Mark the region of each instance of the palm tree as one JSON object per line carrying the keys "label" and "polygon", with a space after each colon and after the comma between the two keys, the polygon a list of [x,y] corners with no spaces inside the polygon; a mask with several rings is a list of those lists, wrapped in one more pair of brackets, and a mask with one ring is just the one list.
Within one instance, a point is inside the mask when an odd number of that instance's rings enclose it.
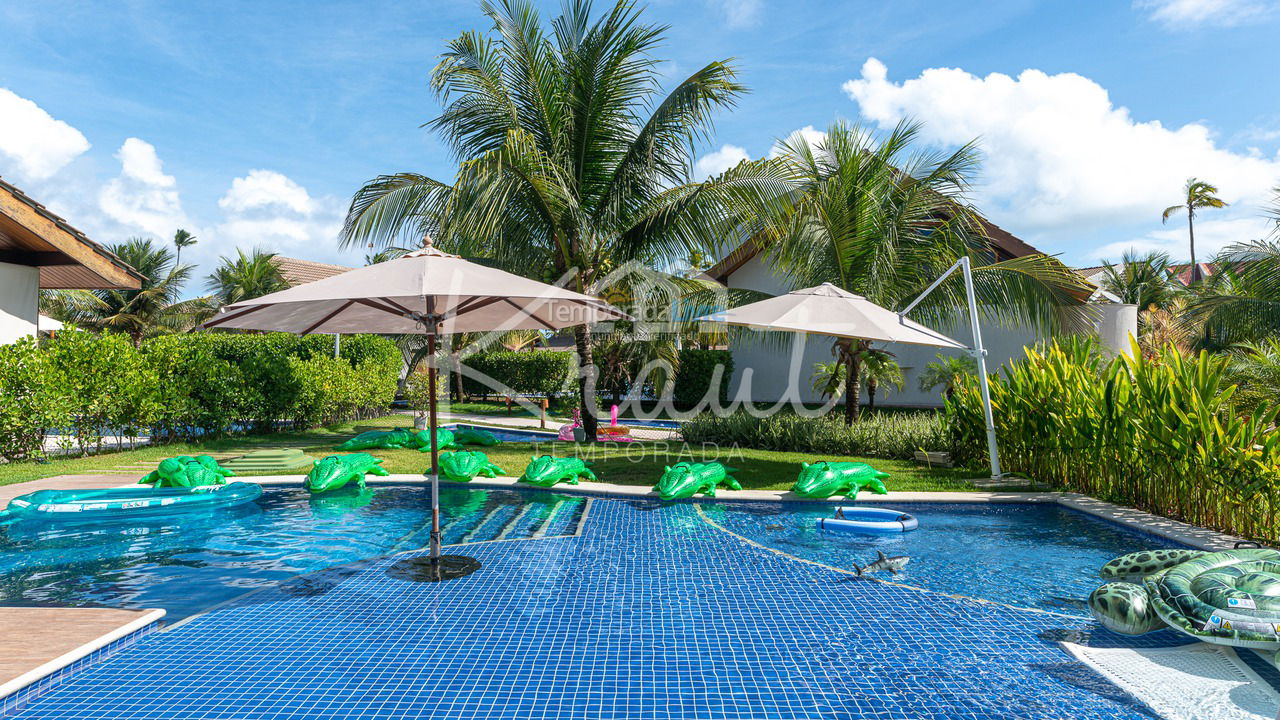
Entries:
{"label": "palm tree", "polygon": [[[876,396],[881,384],[901,390],[904,384],[902,369],[896,362],[894,354],[886,350],[864,347],[858,354],[860,379],[866,383],[868,399],[868,408],[873,410]],[[845,391],[849,376],[848,367],[854,341],[842,340],[833,345],[833,352],[838,359],[829,363],[816,363],[812,384],[813,390],[825,398],[840,395]]]}
{"label": "palm tree", "polygon": [[384,248],[376,252],[367,254],[364,259],[367,266],[397,259],[412,251],[407,248],[393,246]]}
{"label": "palm tree", "polygon": [[1105,262],[1100,285],[1103,289],[1115,295],[1124,303],[1137,305],[1141,310],[1162,309],[1175,298],[1177,290],[1171,280],[1169,272],[1169,257],[1166,253],[1152,252],[1142,255],[1126,251],[1119,266]]}
{"label": "palm tree", "polygon": [[108,249],[145,277],[139,289],[79,290],[44,291],[41,295],[41,310],[56,319],[89,329],[126,333],[136,347],[146,337],[180,331],[190,326],[192,313],[203,303],[203,299],[178,302],[182,287],[191,278],[192,266],[176,264],[174,255],[168,248],[155,244],[151,239],[134,237],[122,243],[106,245]]}
{"label": "palm tree", "polygon": [[929,363],[919,378],[919,387],[921,391],[928,391],[942,385],[944,397],[949,400],[953,395],[957,386],[965,377],[975,375],[977,371],[977,365],[973,358],[967,355],[958,356],[937,354],[938,361]]}
{"label": "palm tree", "polygon": [[1197,210],[1207,208],[1222,208],[1228,204],[1217,197],[1218,188],[1208,182],[1200,181],[1193,177],[1187,180],[1183,193],[1183,204],[1175,205],[1166,208],[1162,214],[1162,223],[1167,223],[1168,219],[1177,212],[1185,210],[1187,214],[1191,263],[1191,275],[1190,282],[1194,283],[1200,280],[1200,272],[1196,261],[1194,231],[1194,218]]}
{"label": "palm tree", "polygon": [[224,257],[220,258],[220,264],[208,277],[207,286],[220,304],[230,304],[259,297],[288,288],[289,284],[284,279],[275,260],[276,254],[258,249],[254,249],[251,254],[246,254],[243,249],[238,249],[236,258]]}
{"label": "palm tree", "polygon": [[1200,346],[1213,350],[1226,349],[1235,344],[1261,341],[1269,336],[1280,334],[1280,238],[1273,240],[1260,240],[1230,245],[1221,252],[1215,260],[1221,270],[1197,288],[1188,304],[1186,321],[1198,323],[1202,328]]}
{"label": "palm tree", "polygon": [[[371,242],[382,246],[431,233],[441,246],[466,255],[488,258],[499,266],[535,278],[553,278],[583,292],[598,292],[597,282],[613,270],[633,262],[656,264],[686,258],[694,251],[710,249],[722,234],[731,208],[750,192],[776,193],[783,181],[768,165],[740,166],[704,183],[690,183],[695,147],[711,134],[713,112],[730,107],[743,92],[730,61],[711,61],[661,96],[660,59],[653,54],[663,41],[666,27],[642,24],[639,11],[629,0],[620,0],[595,20],[589,0],[570,0],[547,30],[529,0],[493,0],[481,5],[493,25],[493,33],[467,32],[453,40],[432,73],[431,83],[445,109],[426,125],[438,132],[462,162],[452,184],[411,173],[382,176],[366,184],[353,197],[341,239],[344,247]],[[594,438],[598,414],[593,339],[588,327],[574,329],[584,430]]]}
{"label": "palm tree", "polygon": [[[797,289],[829,282],[888,308],[903,307],[961,257],[970,257],[979,304],[989,317],[1003,324],[1056,329],[1082,329],[1081,313],[1063,312],[1063,308],[1080,307],[1091,286],[1055,259],[1040,254],[999,262],[976,214],[964,200],[980,158],[971,143],[948,155],[911,149],[921,130],[917,123],[903,122],[881,139],[865,130],[838,121],[829,128],[824,139],[812,144],[798,134],[781,143],[780,162],[795,188],[786,201],[758,211],[763,221],[754,239],[771,259],[778,275]],[[967,306],[962,280],[954,275],[912,313],[923,322],[946,322]],[[845,421],[851,423],[858,417],[862,354],[869,344],[857,339],[837,353],[846,373]]]}
{"label": "palm tree", "polygon": [[184,229],[178,229],[175,233],[173,242],[176,249],[175,264],[180,264],[180,258],[181,250],[185,247],[193,246],[197,241],[196,237],[192,234]]}
{"label": "palm tree", "polygon": [[[862,360],[863,368],[862,372],[867,386],[868,402],[868,409],[874,410],[877,391],[882,385],[901,391],[904,385],[904,379],[902,369],[896,362],[894,354],[882,349],[869,349],[864,354]],[[884,394],[888,395],[888,389]]]}

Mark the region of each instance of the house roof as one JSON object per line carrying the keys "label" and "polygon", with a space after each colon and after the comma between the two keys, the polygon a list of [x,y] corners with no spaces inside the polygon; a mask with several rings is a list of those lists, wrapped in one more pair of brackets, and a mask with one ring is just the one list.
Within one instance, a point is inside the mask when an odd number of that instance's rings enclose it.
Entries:
{"label": "house roof", "polygon": [[0,178],[0,262],[38,267],[42,289],[80,289],[139,288],[145,277],[121,259],[14,186]]}
{"label": "house roof", "polygon": [[[1191,283],[1191,265],[1188,263],[1170,264],[1166,270],[1170,277],[1185,286]],[[1096,285],[1100,283],[1106,266],[1093,266],[1082,268],[1076,268],[1075,272]],[[1207,263],[1197,263],[1202,279],[1218,274],[1218,267],[1216,263],[1209,262]]]}
{"label": "house roof", "polygon": [[[1000,260],[1006,260],[1040,253],[1040,251],[1014,235],[979,215],[978,221]],[[757,255],[762,249],[749,239],[737,247],[704,273],[704,277],[723,284],[728,277]]]}
{"label": "house roof", "polygon": [[301,259],[278,256],[274,256],[273,260],[277,266],[284,280],[292,287],[338,275],[353,269],[347,266],[317,262]]}

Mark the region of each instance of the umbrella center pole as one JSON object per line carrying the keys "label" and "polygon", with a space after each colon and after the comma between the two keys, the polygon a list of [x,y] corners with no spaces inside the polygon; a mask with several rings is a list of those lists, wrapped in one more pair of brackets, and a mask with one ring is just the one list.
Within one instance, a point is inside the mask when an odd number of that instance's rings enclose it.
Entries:
{"label": "umbrella center pole", "polygon": [[438,422],[437,405],[437,370],[435,364],[436,340],[435,327],[431,327],[432,332],[428,336],[428,372],[429,394],[430,460],[429,472],[431,480],[431,511],[432,523],[430,535],[430,557],[433,562],[438,562],[441,556],[441,534],[439,496],[437,426]]}

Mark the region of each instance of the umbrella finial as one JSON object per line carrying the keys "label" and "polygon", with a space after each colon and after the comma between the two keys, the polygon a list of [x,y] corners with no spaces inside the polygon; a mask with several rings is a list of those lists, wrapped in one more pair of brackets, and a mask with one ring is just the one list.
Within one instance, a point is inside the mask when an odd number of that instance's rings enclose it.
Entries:
{"label": "umbrella finial", "polygon": [[429,234],[425,234],[422,243],[422,247],[425,249],[433,247],[433,240]]}

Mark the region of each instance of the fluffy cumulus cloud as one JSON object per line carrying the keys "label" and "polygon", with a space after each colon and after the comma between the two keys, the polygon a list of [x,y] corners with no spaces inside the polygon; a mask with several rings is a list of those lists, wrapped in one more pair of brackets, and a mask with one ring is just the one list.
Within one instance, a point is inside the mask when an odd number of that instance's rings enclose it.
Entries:
{"label": "fluffy cumulus cloud", "polygon": [[[1253,214],[1280,178],[1280,156],[1268,157],[1255,152],[1239,153],[1219,146],[1211,129],[1198,122],[1170,128],[1157,121],[1135,119],[1125,107],[1115,105],[1104,87],[1073,72],[1052,75],[1029,69],[1014,77],[996,72],[982,78],[960,69],[927,69],[914,79],[891,82],[885,65],[872,57],[864,64],[859,78],[847,81],[843,87],[865,118],[886,129],[907,116],[923,121],[923,141],[950,148],[978,137],[986,156],[977,202],[994,219],[1021,233],[1042,230],[1084,241],[1097,229],[1146,222],[1157,217],[1163,207],[1174,204],[1187,177],[1211,180],[1221,188],[1221,196],[1245,215]],[[1238,216],[1220,213],[1216,219],[1231,220]],[[1161,236],[1155,233],[1146,242],[1157,242]]]}
{"label": "fluffy cumulus cloud", "polygon": [[729,28],[739,29],[752,26],[758,22],[762,4],[761,0],[713,0],[713,4],[721,11]]}
{"label": "fluffy cumulus cloud", "polygon": [[702,180],[712,176],[718,175],[742,162],[751,159],[744,148],[726,143],[718,150],[705,155],[697,160],[694,170],[695,179]]}
{"label": "fluffy cumulus cloud", "polygon": [[769,157],[776,157],[783,152],[783,147],[800,147],[800,143],[805,143],[816,149],[825,143],[827,135],[825,131],[817,130],[811,125],[807,125],[795,130],[774,144],[769,153]]}
{"label": "fluffy cumulus cloud", "polygon": [[163,166],[154,146],[138,138],[127,138],[115,155],[121,166],[120,174],[105,184],[99,194],[99,210],[130,232],[137,232],[163,238],[170,237],[176,228],[191,225],[183,210],[176,179],[163,171]]}
{"label": "fluffy cumulus cloud", "polygon": [[238,212],[271,207],[284,209],[303,214],[312,213],[315,209],[315,203],[305,188],[281,173],[269,170],[252,169],[247,176],[234,179],[230,188],[218,203],[221,208],[234,212]]}
{"label": "fluffy cumulus cloud", "polygon": [[331,259],[343,218],[343,206],[334,198],[315,198],[302,186],[287,176],[273,170],[253,169],[245,176],[233,179],[230,186],[217,205],[226,212],[225,219],[210,231],[224,248],[237,247],[247,249],[258,247],[288,255],[293,254],[310,259]]}
{"label": "fluffy cumulus cloud", "polygon": [[1151,19],[1167,27],[1175,29],[1187,29],[1204,26],[1232,26],[1255,20],[1276,10],[1277,4],[1274,0],[1135,0],[1134,7],[1146,12]]}
{"label": "fluffy cumulus cloud", "polygon": [[48,179],[90,148],[89,142],[81,132],[65,122],[56,119],[35,103],[4,88],[0,88],[0,162],[0,175],[10,175],[21,181],[38,181]]}

